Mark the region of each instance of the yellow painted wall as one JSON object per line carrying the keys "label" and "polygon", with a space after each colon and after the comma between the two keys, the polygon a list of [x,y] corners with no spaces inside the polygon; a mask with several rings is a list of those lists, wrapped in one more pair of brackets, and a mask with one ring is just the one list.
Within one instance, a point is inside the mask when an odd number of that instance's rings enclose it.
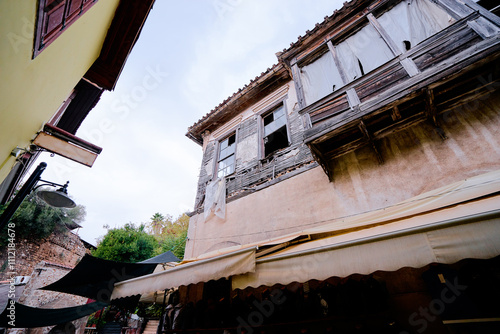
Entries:
{"label": "yellow painted wall", "polygon": [[37,5],[37,0],[1,0],[0,5],[0,182],[5,178],[14,162],[14,158],[9,153],[17,146],[24,148],[28,146],[35,135],[57,110],[99,55],[102,45],[118,4],[120,0],[101,0],[64,31],[58,38],[34,59],[32,57]]}

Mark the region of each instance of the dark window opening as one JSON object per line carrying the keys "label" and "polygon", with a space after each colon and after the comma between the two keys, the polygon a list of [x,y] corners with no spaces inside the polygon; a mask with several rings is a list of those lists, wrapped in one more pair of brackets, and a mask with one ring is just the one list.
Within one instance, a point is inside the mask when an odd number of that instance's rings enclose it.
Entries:
{"label": "dark window opening", "polygon": [[220,141],[219,146],[218,164],[217,175],[218,178],[226,176],[232,174],[235,170],[235,158],[236,138],[236,134],[234,133],[222,141]]}
{"label": "dark window opening", "polygon": [[268,136],[264,138],[265,155],[266,157],[276,151],[285,148],[289,145],[288,140],[286,125],[274,132]]}
{"label": "dark window opening", "polygon": [[266,115],[262,116],[262,118],[264,125],[264,157],[266,157],[272,153],[277,151],[288,146],[288,135],[286,127],[286,122],[285,107],[281,105]]}
{"label": "dark window opening", "polygon": [[407,51],[411,49],[411,42],[407,40],[405,40],[403,41],[406,52]]}
{"label": "dark window opening", "polygon": [[498,3],[498,0],[481,0],[477,1],[477,4],[490,11],[497,15],[499,15],[500,11],[500,3]]}

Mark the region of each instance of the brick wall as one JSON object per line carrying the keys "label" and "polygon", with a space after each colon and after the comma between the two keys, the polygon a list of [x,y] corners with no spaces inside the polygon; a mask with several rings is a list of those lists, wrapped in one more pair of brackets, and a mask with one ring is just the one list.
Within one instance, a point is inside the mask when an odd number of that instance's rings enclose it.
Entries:
{"label": "brick wall", "polygon": [[[55,233],[45,239],[36,241],[16,240],[16,249],[15,264],[16,276],[30,276],[36,265],[42,261],[46,261],[60,264],[71,267],[74,267],[85,254],[87,250],[78,236],[68,231],[65,233]],[[0,281],[9,279],[7,272],[9,271],[7,267],[7,252],[3,252],[0,256]]]}
{"label": "brick wall", "polygon": [[[50,291],[39,290],[39,288],[46,286],[58,280],[70,271],[88,251],[78,236],[67,230],[65,233],[55,233],[43,240],[33,241],[17,240],[15,250],[15,276],[31,276],[30,281],[25,287],[21,295],[17,296],[20,303],[28,306],[44,308],[59,308],[70,307],[85,304],[88,299],[78,296]],[[53,326],[40,328],[24,329],[9,329],[8,334],[47,334]],[[0,280],[6,280],[10,278],[10,271],[7,267],[7,251],[0,255]],[[83,334],[88,316],[72,322],[76,329],[76,334]]]}

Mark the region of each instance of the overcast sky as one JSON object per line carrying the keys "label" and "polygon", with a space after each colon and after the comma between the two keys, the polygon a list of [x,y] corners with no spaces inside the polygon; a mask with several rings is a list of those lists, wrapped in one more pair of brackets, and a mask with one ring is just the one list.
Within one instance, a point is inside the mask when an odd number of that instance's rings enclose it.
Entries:
{"label": "overcast sky", "polygon": [[135,223],[148,222],[150,217],[157,212],[174,216],[193,209],[201,158],[201,147],[186,137],[187,128],[244,85],[277,62],[275,53],[284,49],[325,17],[341,7],[342,1],[322,0],[307,1],[289,0],[196,0],[183,1],[157,0],[138,41],[129,57],[114,91],[104,93],[100,101],[84,122],[77,135],[103,148],[93,167],[89,168],[45,153],[37,162],[46,161],[49,165],[42,178],[61,183],[70,180],[69,193],[77,203],[85,206],[87,211],[86,221],[77,233],[85,240],[94,244],[107,232],[102,226],[118,227],[130,222]]}

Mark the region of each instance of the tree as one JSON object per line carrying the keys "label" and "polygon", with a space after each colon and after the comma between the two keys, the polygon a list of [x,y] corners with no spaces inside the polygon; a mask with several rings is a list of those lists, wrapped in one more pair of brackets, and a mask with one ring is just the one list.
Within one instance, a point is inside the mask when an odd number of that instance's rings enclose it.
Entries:
{"label": "tree", "polygon": [[159,248],[155,253],[160,254],[164,252],[171,251],[180,259],[183,259],[184,255],[186,241],[187,237],[187,233],[189,221],[189,216],[182,214],[174,221],[171,216],[167,216],[164,222],[164,227],[161,235],[158,239],[159,243]]}
{"label": "tree", "polygon": [[137,228],[134,224],[130,223],[120,228],[108,229],[107,233],[98,244],[97,249],[92,252],[93,256],[104,259],[122,262],[129,262],[133,263],[145,260],[155,255],[154,251],[158,243],[153,236],[148,234],[144,224],[140,224]]}
{"label": "tree", "polygon": [[150,219],[151,220],[150,227],[151,232],[156,236],[162,233],[163,226],[165,221],[166,217],[159,213],[155,213]]}
{"label": "tree", "polygon": [[[16,235],[16,239],[26,239],[31,241],[44,239],[54,233],[61,233],[67,231],[66,225],[75,222],[79,224],[83,222],[86,214],[84,206],[79,205],[72,209],[51,207],[43,201],[38,198],[35,193],[32,192],[25,198],[10,220],[10,223],[15,223]],[[0,241],[0,248],[6,244],[6,238],[3,238],[7,235],[6,232]],[[3,209],[7,206],[5,205]]]}

